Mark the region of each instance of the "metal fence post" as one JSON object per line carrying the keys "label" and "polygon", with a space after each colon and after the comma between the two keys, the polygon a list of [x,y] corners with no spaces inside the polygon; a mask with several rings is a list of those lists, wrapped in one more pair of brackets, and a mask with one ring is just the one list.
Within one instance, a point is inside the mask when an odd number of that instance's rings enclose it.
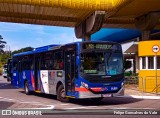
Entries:
{"label": "metal fence post", "polygon": [[142,97],[144,94],[144,76],[142,79],[142,90],[143,88],[142,93]]}

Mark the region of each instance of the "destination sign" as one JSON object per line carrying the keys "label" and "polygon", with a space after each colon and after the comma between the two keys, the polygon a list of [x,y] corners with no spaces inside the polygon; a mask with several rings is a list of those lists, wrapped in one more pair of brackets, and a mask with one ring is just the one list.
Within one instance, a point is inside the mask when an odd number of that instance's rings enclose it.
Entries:
{"label": "destination sign", "polygon": [[83,44],[83,49],[112,49],[112,46],[114,45],[108,44],[103,44],[91,43],[92,44],[88,43],[84,44],[86,43]]}

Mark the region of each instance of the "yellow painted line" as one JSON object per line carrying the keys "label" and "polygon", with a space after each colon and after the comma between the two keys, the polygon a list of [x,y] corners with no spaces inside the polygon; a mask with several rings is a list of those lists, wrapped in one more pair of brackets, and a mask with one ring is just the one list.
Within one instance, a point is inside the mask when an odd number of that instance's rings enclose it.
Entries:
{"label": "yellow painted line", "polygon": [[74,98],[76,97],[70,96],[65,96],[68,98]]}
{"label": "yellow painted line", "polygon": [[41,91],[34,91],[37,93],[41,93]]}

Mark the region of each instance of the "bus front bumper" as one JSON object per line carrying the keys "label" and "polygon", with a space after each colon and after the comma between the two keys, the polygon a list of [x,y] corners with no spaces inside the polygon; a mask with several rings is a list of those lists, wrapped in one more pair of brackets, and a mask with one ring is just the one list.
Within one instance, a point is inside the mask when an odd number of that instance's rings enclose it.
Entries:
{"label": "bus front bumper", "polygon": [[79,92],[79,97],[77,97],[81,99],[82,98],[94,98],[105,97],[103,98],[110,97],[123,96],[124,96],[124,88],[125,90],[124,85],[117,93],[113,93],[101,94],[95,94],[91,92]]}

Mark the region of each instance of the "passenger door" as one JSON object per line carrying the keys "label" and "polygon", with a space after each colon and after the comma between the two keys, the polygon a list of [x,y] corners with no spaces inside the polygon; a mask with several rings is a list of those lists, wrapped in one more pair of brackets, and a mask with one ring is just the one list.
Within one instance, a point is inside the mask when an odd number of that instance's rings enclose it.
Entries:
{"label": "passenger door", "polygon": [[17,82],[18,85],[16,86],[20,87],[22,86],[20,86],[23,78],[22,77],[22,62],[20,60],[18,63],[18,84]]}
{"label": "passenger door", "polygon": [[41,87],[40,81],[40,77],[39,73],[40,69],[40,57],[35,57],[35,61],[34,65],[35,63],[34,68],[34,72],[35,86],[35,90],[36,90],[40,91]]}
{"label": "passenger door", "polygon": [[66,91],[66,95],[73,96],[74,96],[75,88],[74,84],[75,76],[75,69],[76,63],[75,59],[76,61],[75,56],[75,50],[69,50],[71,51],[66,51],[65,54],[65,83]]}

